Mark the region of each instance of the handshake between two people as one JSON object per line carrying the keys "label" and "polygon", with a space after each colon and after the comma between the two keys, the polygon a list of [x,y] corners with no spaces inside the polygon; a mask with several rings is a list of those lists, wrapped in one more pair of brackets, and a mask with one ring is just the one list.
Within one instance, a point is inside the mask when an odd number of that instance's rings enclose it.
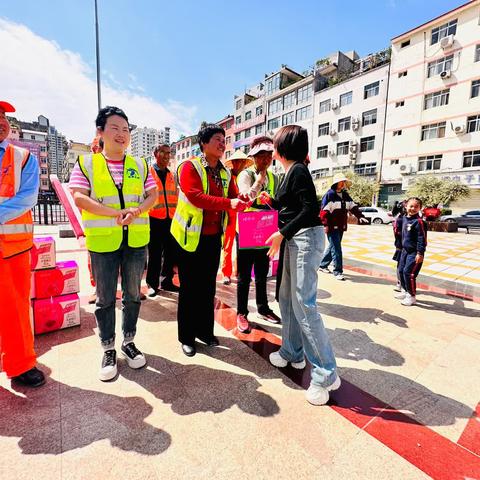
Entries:
{"label": "handshake between two people", "polygon": [[265,205],[271,205],[271,199],[270,195],[266,192],[262,191],[256,198],[252,199],[246,194],[239,194],[236,199],[231,199],[231,209],[235,211],[239,211],[241,212],[252,206],[256,199],[260,204]]}

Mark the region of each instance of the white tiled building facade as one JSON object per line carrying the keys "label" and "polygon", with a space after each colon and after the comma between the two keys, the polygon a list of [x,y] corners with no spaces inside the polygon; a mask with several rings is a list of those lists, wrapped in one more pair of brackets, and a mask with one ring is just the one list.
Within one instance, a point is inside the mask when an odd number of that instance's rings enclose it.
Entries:
{"label": "white tiled building facade", "polygon": [[153,151],[155,147],[162,143],[170,144],[170,130],[168,126],[164,130],[160,130],[145,127],[141,128],[136,127],[132,132],[131,137],[131,152],[134,157],[142,157],[150,164],[153,159]]}

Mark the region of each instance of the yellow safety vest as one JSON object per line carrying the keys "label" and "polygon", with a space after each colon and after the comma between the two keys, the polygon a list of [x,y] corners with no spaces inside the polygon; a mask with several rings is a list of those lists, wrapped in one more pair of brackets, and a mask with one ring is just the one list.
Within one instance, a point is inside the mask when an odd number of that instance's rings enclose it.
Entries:
{"label": "yellow safety vest", "polygon": [[[177,242],[183,249],[189,252],[193,252],[197,249],[200,239],[203,221],[203,210],[193,205],[180,188],[177,206],[172,222],[170,231]],[[198,157],[194,157],[189,160],[195,168],[202,181],[203,192],[208,195],[208,180],[206,170]],[[229,170],[221,168],[220,173],[222,179],[223,195],[227,199],[231,174]],[[222,221],[223,231],[224,233],[228,222],[228,216],[224,210]],[[184,163],[181,163],[177,170],[178,178],[180,178],[180,170]]]}
{"label": "yellow safety vest", "polygon": [[[272,199],[275,196],[278,185],[278,179],[271,171],[267,170],[267,185],[266,190]],[[258,203],[258,199],[255,199],[254,204],[244,211],[256,211],[270,209],[268,206]],[[255,180],[255,171],[253,167],[246,170],[247,174],[249,174]]]}
{"label": "yellow safety vest", "polygon": [[[127,154],[124,161],[124,175],[121,189],[117,188],[109,171],[105,157],[101,154],[79,156],[79,164],[82,171],[89,181],[91,186],[90,197],[106,206],[119,210],[123,208],[138,207],[143,201],[145,197],[145,190],[144,186],[148,173],[147,165],[143,159],[137,159]],[[86,238],[87,249],[93,252],[102,253],[115,251],[120,248],[123,238],[123,231],[125,227],[117,224],[116,217],[110,217],[95,214],[82,209],[82,221]],[[128,231],[128,246],[133,247],[142,247],[148,244],[150,236],[148,212],[143,212],[126,227]]]}

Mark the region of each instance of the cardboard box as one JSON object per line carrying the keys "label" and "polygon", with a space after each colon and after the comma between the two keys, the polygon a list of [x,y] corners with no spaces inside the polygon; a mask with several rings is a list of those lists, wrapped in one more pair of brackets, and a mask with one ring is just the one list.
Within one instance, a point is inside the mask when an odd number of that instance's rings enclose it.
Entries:
{"label": "cardboard box", "polygon": [[33,241],[33,247],[31,250],[31,270],[38,270],[43,269],[54,268],[56,260],[55,251],[55,242],[53,237],[35,237]]}
{"label": "cardboard box", "polygon": [[44,299],[39,299],[33,300],[34,324],[34,333],[37,334],[49,332],[78,325],[80,324],[80,301],[77,294],[72,294]]}
{"label": "cardboard box", "polygon": [[78,266],[75,261],[64,261],[56,263],[56,267],[53,269],[40,270],[33,272],[34,282],[34,294],[37,299],[53,297],[75,293],[79,292],[79,275]]}

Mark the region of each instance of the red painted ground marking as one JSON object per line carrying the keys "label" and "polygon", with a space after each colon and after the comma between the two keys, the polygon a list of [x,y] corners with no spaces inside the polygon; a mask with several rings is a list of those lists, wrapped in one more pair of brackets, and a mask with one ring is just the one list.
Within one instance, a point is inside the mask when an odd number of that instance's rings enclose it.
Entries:
{"label": "red painted ground marking", "polygon": [[[436,480],[480,480],[480,456],[478,452],[477,430],[467,428],[463,444],[456,444],[427,427],[364,391],[346,380],[342,380],[342,387],[337,391],[332,393],[330,407],[349,421],[398,454],[407,461]],[[258,326],[249,334],[241,334],[236,328],[236,311],[223,302],[216,302],[216,320],[221,326],[230,331],[239,339],[267,361],[270,353],[278,349],[282,339]],[[302,371],[287,368],[281,370],[295,383],[305,388],[309,386],[310,378],[309,368]],[[473,419],[478,422],[478,416]],[[467,432],[473,432],[473,436]]]}
{"label": "red painted ground marking", "polygon": [[476,410],[468,422],[466,427],[464,431],[460,437],[457,443],[480,456],[480,403],[476,406]]}

